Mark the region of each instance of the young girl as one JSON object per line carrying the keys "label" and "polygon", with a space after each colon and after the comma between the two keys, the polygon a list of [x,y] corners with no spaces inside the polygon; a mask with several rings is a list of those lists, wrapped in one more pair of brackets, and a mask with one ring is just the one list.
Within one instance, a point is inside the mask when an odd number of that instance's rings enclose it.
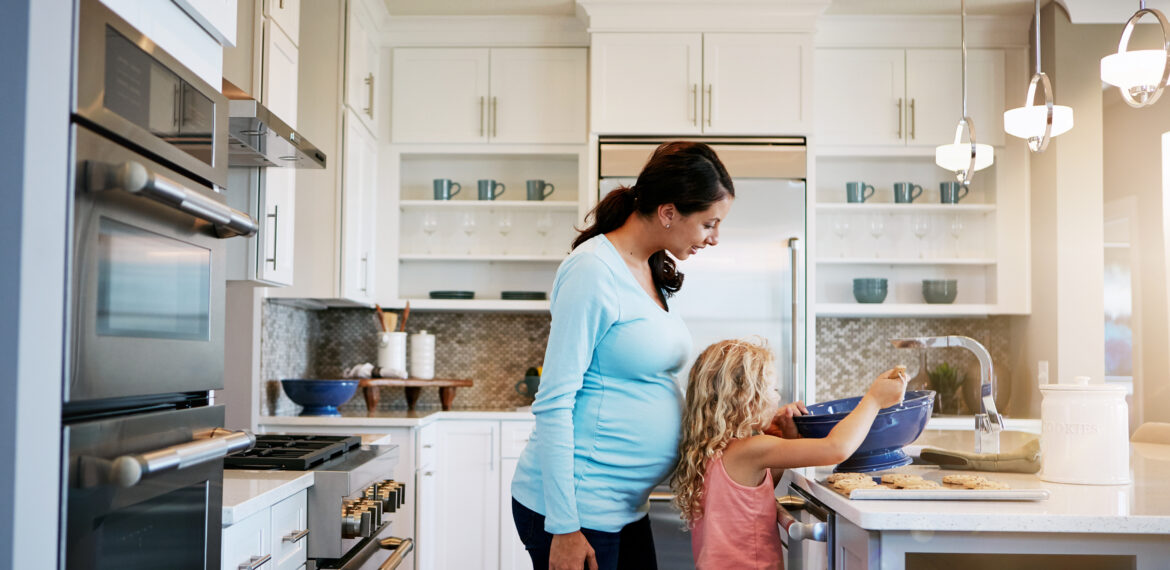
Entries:
{"label": "young girl", "polygon": [[680,445],[680,462],[671,479],[676,504],[692,531],[692,543],[697,569],[758,568],[783,569],[781,543],[777,523],[774,488],[781,469],[837,464],[849,457],[862,443],[878,411],[901,401],[905,390],[905,377],[898,368],[886,371],[875,380],[856,408],[823,439],[798,439],[791,417],[808,412],[799,401],[777,410],[778,394],[774,388],[773,354],[765,345],[743,340],[725,340],[709,346],[699,355],[690,373],[683,420],[684,432]]}

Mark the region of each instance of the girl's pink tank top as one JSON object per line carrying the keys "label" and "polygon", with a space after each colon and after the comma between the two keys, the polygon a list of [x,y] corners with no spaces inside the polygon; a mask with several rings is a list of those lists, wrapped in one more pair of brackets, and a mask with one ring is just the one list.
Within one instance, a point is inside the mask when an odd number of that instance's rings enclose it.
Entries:
{"label": "girl's pink tank top", "polygon": [[771,471],[767,471],[762,483],[754,487],[741,486],[730,478],[724,466],[722,452],[709,461],[706,473],[703,504],[703,516],[694,523],[692,545],[697,568],[701,570],[732,569],[754,569],[783,570],[783,557],[776,512],[775,493]]}

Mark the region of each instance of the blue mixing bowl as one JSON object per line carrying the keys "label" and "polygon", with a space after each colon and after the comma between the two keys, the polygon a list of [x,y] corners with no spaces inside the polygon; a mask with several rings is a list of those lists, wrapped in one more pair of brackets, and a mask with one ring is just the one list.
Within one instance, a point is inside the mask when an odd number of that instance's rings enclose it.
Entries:
{"label": "blue mixing bowl", "polygon": [[[935,391],[906,391],[903,403],[880,410],[866,437],[854,454],[835,468],[834,472],[866,472],[888,469],[911,463],[912,459],[903,452],[902,447],[916,440],[921,434],[930,416],[935,398]],[[793,418],[798,431],[803,438],[823,438],[860,402],[861,396],[808,405],[809,414]]]}
{"label": "blue mixing bowl", "polygon": [[282,379],[281,383],[284,390],[290,399],[304,408],[299,415],[306,416],[340,416],[337,406],[343,404],[353,397],[359,384],[359,380],[313,379]]}

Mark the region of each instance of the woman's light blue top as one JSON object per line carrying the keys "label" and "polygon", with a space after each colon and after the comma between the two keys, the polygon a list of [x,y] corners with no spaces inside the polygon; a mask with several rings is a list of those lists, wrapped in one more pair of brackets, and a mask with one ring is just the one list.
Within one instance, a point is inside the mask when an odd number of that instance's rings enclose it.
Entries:
{"label": "woman's light blue top", "polygon": [[545,530],[557,535],[585,528],[613,533],[647,513],[649,492],[669,475],[676,462],[684,399],[682,388],[676,377],[691,352],[691,337],[681,317],[663,310],[639,284],[611,242],[602,234],[578,246],[558,269],[551,296],[551,327],[539,389],[532,408],[536,418],[536,428],[520,459],[511,487],[515,500],[546,517]]}

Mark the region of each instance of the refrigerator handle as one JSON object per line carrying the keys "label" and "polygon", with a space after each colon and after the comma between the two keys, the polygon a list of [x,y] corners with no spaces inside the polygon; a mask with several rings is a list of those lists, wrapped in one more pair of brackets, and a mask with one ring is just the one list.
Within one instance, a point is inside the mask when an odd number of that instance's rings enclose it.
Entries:
{"label": "refrigerator handle", "polygon": [[792,328],[791,335],[791,392],[793,401],[805,401],[804,383],[800,381],[800,354],[799,350],[802,331],[799,315],[801,292],[800,286],[801,282],[799,272],[801,265],[800,260],[802,247],[800,238],[794,237],[788,239],[788,248],[790,253],[791,297],[791,324]]}

